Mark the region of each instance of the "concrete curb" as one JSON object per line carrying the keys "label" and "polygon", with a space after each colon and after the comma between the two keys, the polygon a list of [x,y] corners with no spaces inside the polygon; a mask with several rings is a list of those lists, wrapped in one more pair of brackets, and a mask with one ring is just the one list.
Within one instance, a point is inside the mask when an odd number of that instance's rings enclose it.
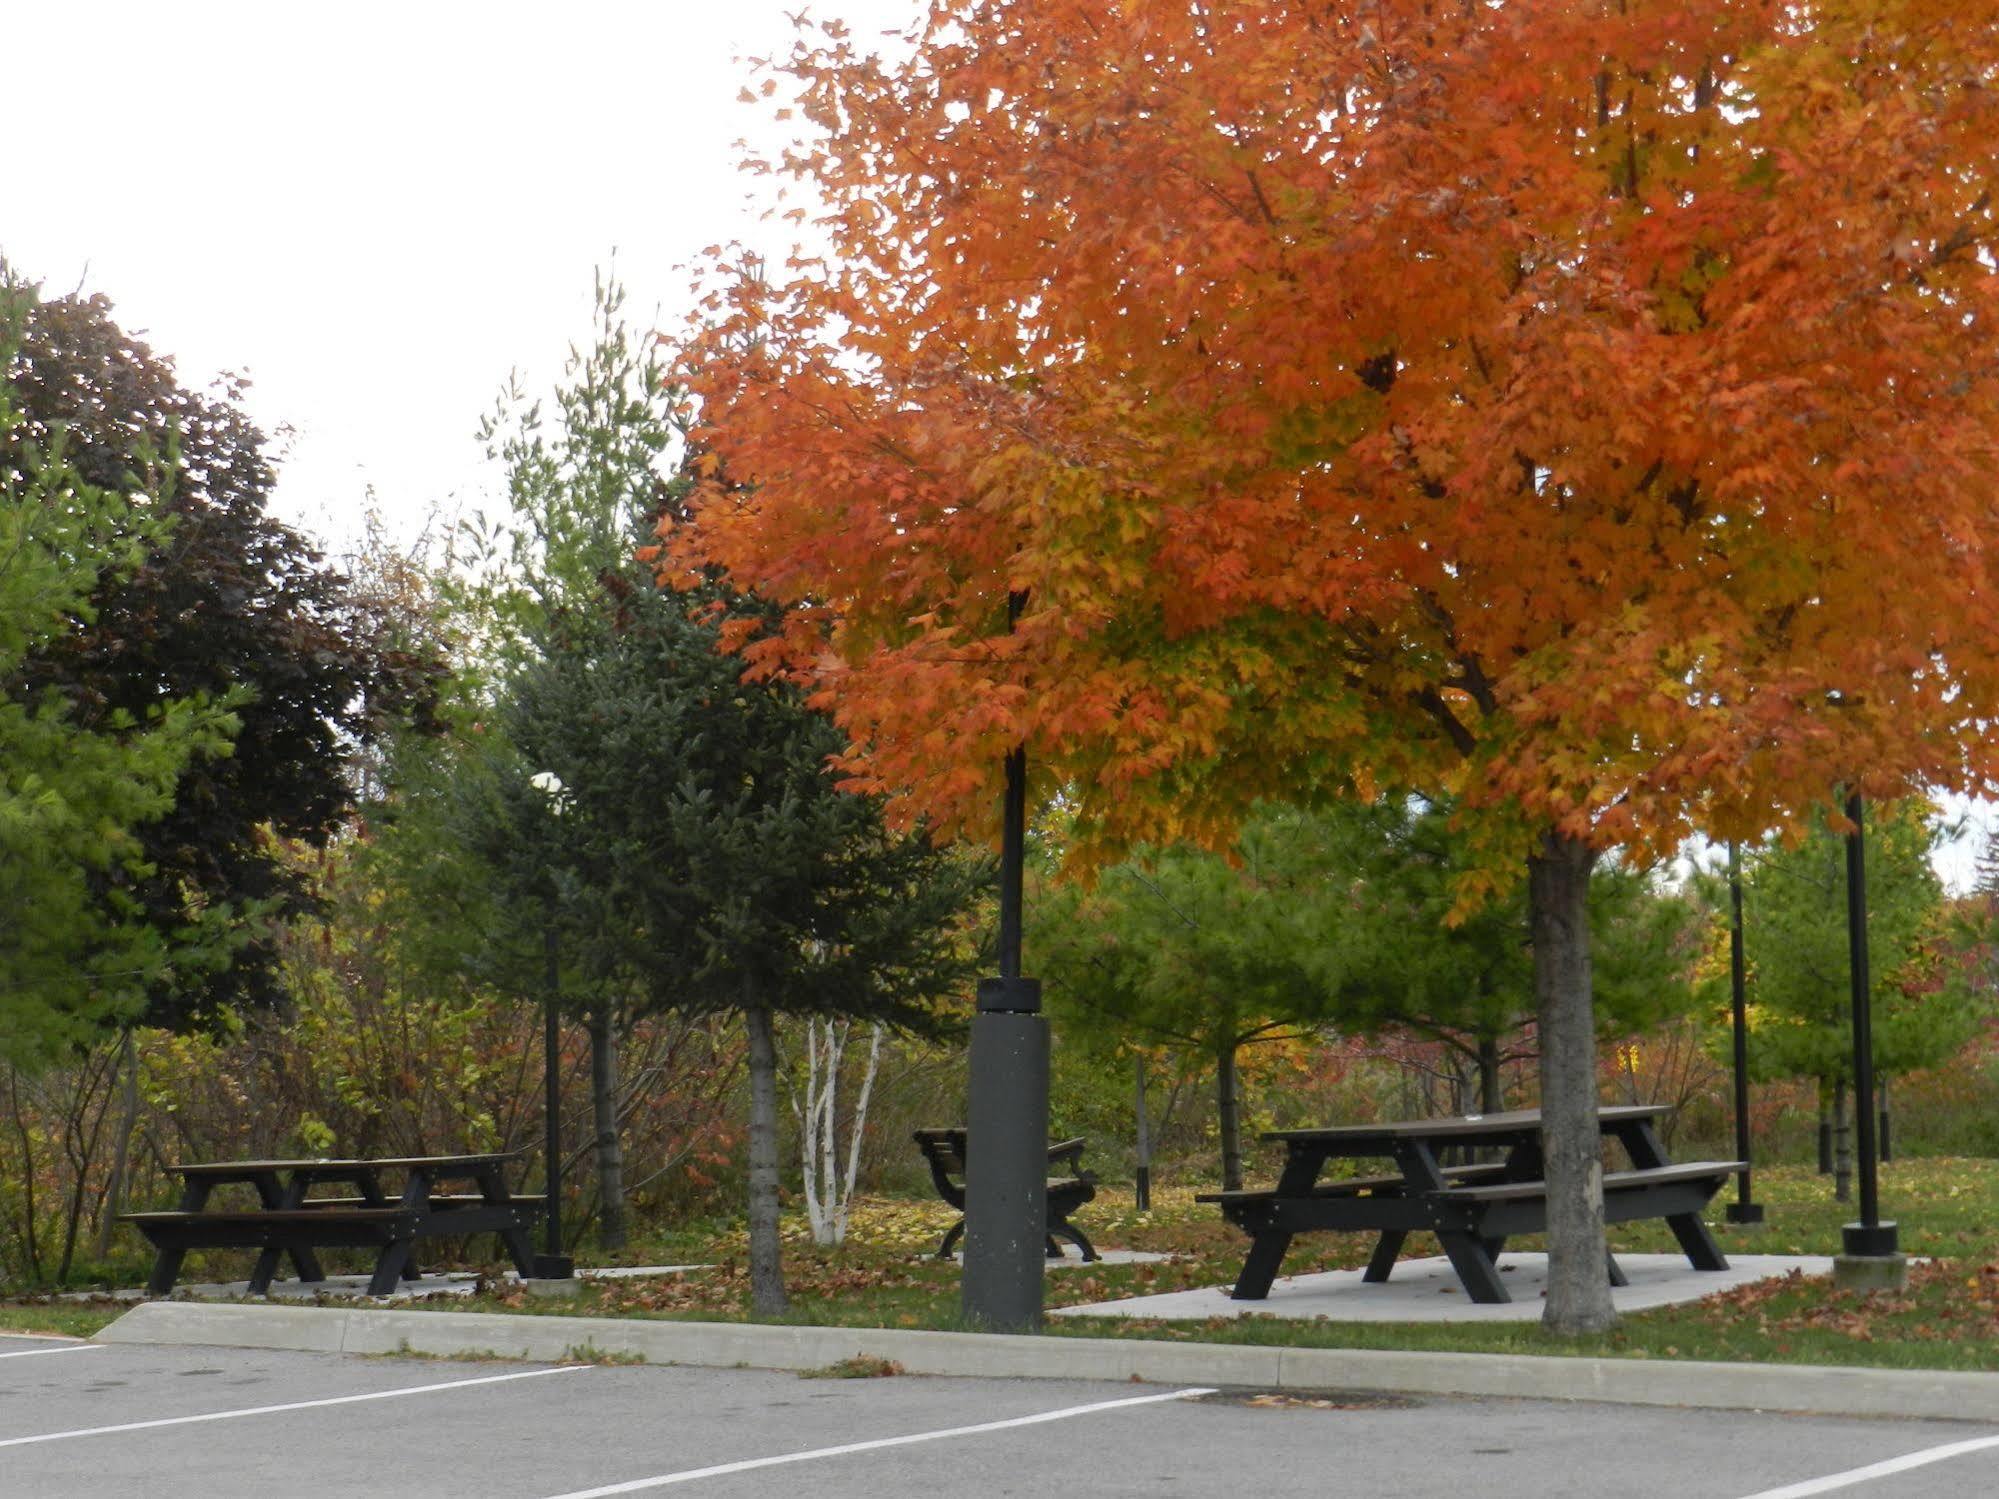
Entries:
{"label": "concrete curb", "polygon": [[1310,1391],[1329,1390],[1561,1400],[1873,1417],[1999,1421],[1999,1374],[1620,1359],[1275,1347],[929,1331],[155,1301],[139,1305],[95,1336],[106,1343],[202,1345],[349,1353],[477,1354],[551,1362],[591,1353],[640,1357],[651,1363],[792,1370],[818,1368],[862,1355],[893,1360],[911,1374],[1136,1381]]}

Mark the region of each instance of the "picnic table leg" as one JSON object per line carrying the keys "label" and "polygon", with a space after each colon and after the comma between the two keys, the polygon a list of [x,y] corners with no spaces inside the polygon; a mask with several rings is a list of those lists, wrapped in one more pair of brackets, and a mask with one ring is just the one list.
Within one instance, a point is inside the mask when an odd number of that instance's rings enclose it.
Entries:
{"label": "picnic table leg", "polygon": [[1293,1236],[1289,1231],[1267,1230],[1255,1234],[1239,1278],[1231,1293],[1231,1299],[1266,1299]]}
{"label": "picnic table leg", "polygon": [[533,1273],[533,1250],[528,1234],[517,1221],[512,1226],[500,1231],[499,1237],[513,1262],[517,1274],[523,1279],[531,1278]]}
{"label": "picnic table leg", "polygon": [[1405,1230],[1385,1230],[1380,1234],[1363,1276],[1364,1282],[1383,1283],[1389,1280],[1393,1267],[1408,1236]]}
{"label": "picnic table leg", "polygon": [[[171,1292],[185,1258],[187,1248],[162,1246],[156,1252],[153,1269],[146,1288],[149,1295],[164,1296]],[[177,1210],[184,1212],[197,1212],[203,1209],[214,1185],[204,1179],[190,1177],[185,1179]]]}
{"label": "picnic table leg", "polygon": [[965,1230],[966,1220],[961,1217],[946,1233],[936,1253],[937,1259],[950,1259]]}
{"label": "picnic table leg", "polygon": [[384,1246],[378,1258],[367,1289],[368,1296],[386,1296],[395,1291],[402,1277],[402,1272],[408,1261],[412,1245],[409,1239],[397,1239]]}
{"label": "picnic table leg", "polygon": [[1460,1230],[1439,1229],[1436,1235],[1473,1302],[1483,1304],[1509,1303],[1512,1299],[1481,1239],[1477,1235]]}
{"label": "picnic table leg", "polygon": [[[313,1251],[304,1245],[284,1250],[274,1247],[261,1250],[246,1287],[248,1295],[266,1295],[282,1257],[288,1253],[301,1282],[322,1282],[325,1277]],[[260,1201],[267,1210],[294,1210],[303,1204],[308,1185],[304,1179],[295,1179],[281,1190],[274,1177],[267,1179],[260,1176],[254,1182]]]}
{"label": "picnic table leg", "polygon": [[171,1293],[187,1251],[178,1247],[162,1247],[157,1250],[152,1271],[146,1287],[147,1293],[154,1296],[163,1296]]}
{"label": "picnic table leg", "polygon": [[1726,1271],[1729,1267],[1725,1256],[1698,1214],[1672,1215],[1665,1220],[1693,1267],[1705,1271]]}
{"label": "picnic table leg", "polygon": [[[1693,1267],[1705,1271],[1725,1271],[1728,1267],[1727,1260],[1698,1213],[1671,1215],[1665,1220]],[[1649,1118],[1624,1122],[1616,1131],[1635,1167],[1642,1170],[1664,1167],[1672,1164]]]}

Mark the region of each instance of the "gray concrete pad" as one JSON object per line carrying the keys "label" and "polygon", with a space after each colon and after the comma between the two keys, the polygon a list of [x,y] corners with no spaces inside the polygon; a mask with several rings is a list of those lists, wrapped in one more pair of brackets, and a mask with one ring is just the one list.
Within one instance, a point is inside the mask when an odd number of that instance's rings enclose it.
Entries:
{"label": "gray concrete pad", "polygon": [[[1045,1266],[1048,1270],[1069,1269],[1090,1263],[1106,1266],[1163,1263],[1174,1259],[1170,1254],[1114,1248],[1103,1248],[1098,1251],[1099,1257],[1093,1262],[1083,1261],[1079,1248],[1066,1242],[1060,1244],[1061,1255],[1046,1257]],[[963,1253],[955,1250],[950,1259],[962,1266]]]}
{"label": "gray concrete pad", "polygon": [[[1399,1261],[1387,1283],[1366,1283],[1358,1269],[1279,1278],[1264,1301],[1231,1300],[1228,1287],[1212,1287],[1055,1309],[1050,1315],[1189,1320],[1251,1316],[1362,1322],[1502,1322],[1539,1320],[1547,1283],[1547,1256],[1540,1253],[1505,1253],[1498,1263],[1513,1302],[1481,1305],[1470,1300],[1445,1257]],[[1621,1313],[1690,1302],[1746,1284],[1793,1273],[1819,1277],[1830,1273],[1832,1260],[1822,1256],[1732,1255],[1728,1271],[1698,1272],[1680,1255],[1627,1254],[1617,1258],[1630,1283],[1612,1291],[1614,1304]]]}

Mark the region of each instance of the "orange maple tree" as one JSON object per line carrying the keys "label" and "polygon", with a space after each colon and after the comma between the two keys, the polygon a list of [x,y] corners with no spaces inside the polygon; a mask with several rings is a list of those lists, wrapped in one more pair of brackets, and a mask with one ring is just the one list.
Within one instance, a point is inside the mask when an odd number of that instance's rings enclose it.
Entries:
{"label": "orange maple tree", "polygon": [[[1534,916],[1554,1268],[1546,1320],[1565,1331],[1607,1325],[1586,918],[1589,868],[1606,849],[1660,853],[1697,828],[1737,838],[1791,823],[1841,781],[1873,793],[1989,785],[1999,693],[1999,598],[1989,575],[1999,403],[1992,195],[1999,155],[1999,0],[1507,0],[1503,1],[935,0],[902,45],[871,53],[833,23],[808,32],[783,64],[809,130],[765,171],[798,179],[830,245],[766,278],[726,275],[680,357],[707,448],[726,473],[665,538],[663,573],[715,567],[791,608],[781,631],[746,646],[756,666],[809,678],[850,734],[849,776],[957,830],[989,826],[1003,754],[1017,742],[1070,799],[1086,842],[1224,836],[1254,800],[1423,787],[1457,795],[1498,879],[1525,866]],[[1009,634],[1008,592],[1029,600]]]}

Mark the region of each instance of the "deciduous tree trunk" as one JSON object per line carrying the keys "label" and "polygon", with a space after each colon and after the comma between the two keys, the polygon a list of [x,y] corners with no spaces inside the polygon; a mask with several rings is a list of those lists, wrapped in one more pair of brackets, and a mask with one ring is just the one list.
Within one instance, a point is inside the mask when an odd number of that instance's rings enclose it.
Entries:
{"label": "deciduous tree trunk", "polygon": [[124,1210],[130,1143],[136,1127],[140,1099],[138,1085],[139,1060],[133,1030],[129,1026],[124,1029],[122,1041],[123,1083],[120,1117],[113,1143],[114,1154],[98,1219],[94,1246],[95,1258],[101,1263],[108,1259],[117,1215]]}
{"label": "deciduous tree trunk", "polygon": [[591,1080],[599,1199],[598,1242],[606,1250],[621,1250],[627,1242],[628,1228],[623,1149],[617,1113],[618,1039],[613,1006],[606,1002],[590,1010],[586,1021],[591,1044]]}
{"label": "deciduous tree trunk", "polygon": [[1228,1041],[1217,1050],[1217,1102],[1224,1191],[1242,1190],[1240,1115],[1235,1043]]}
{"label": "deciduous tree trunk", "polygon": [[749,1003],[744,1010],[749,1052],[751,1111],[748,1144],[748,1225],[752,1311],[759,1316],[776,1316],[788,1310],[788,1297],[784,1286],[779,1231],[778,1109],[775,1048],[771,1012],[764,1006]]}
{"label": "deciduous tree trunk", "polygon": [[1597,1118],[1596,1060],[1588,903],[1594,853],[1579,840],[1549,832],[1528,864],[1534,976],[1541,1052],[1542,1137],[1548,1198],[1549,1283],[1542,1321],[1549,1331],[1571,1336],[1602,1332],[1617,1321],[1607,1276],[1600,1133]]}
{"label": "deciduous tree trunk", "polygon": [[866,1063],[847,1116],[848,1137],[845,1170],[841,1171],[838,1132],[843,1063],[852,1022],[832,1018],[807,1020],[805,1037],[806,1077],[803,1099],[793,1092],[793,1110],[799,1121],[804,1192],[807,1212],[816,1244],[832,1246],[844,1243],[873,1088],[878,1073],[884,1030],[880,1024],[872,1025]]}
{"label": "deciduous tree trunk", "polygon": [[1503,1111],[1504,1105],[1501,1076],[1501,1064],[1497,1039],[1483,1036],[1478,1043],[1478,1057],[1480,1108],[1482,1113],[1491,1114]]}

